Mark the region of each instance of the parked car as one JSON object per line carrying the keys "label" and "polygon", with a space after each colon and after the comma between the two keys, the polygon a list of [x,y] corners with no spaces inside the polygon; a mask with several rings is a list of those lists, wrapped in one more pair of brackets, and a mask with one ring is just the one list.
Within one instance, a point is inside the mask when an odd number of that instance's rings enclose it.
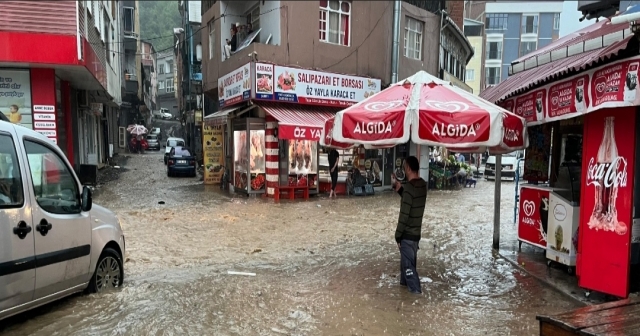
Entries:
{"label": "parked car", "polygon": [[149,150],[160,150],[161,147],[160,142],[157,135],[153,134],[150,134],[146,136],[147,144]]}
{"label": "parked car", "polygon": [[58,146],[40,133],[0,120],[0,320],[75,293],[84,291],[97,292],[122,286],[124,277],[123,258],[125,254],[125,239],[119,220],[113,212],[92,203],[91,189],[82,186],[72,167]]}
{"label": "parked car", "polygon": [[191,177],[196,177],[196,159],[191,150],[181,146],[177,146],[172,148],[171,148],[168,159],[167,170],[167,176],[171,177],[178,175],[187,175]]}
{"label": "parked car", "polygon": [[161,130],[160,128],[156,127],[153,128],[152,127],[149,133],[150,134],[157,135],[158,141],[162,141]]}
{"label": "parked car", "polygon": [[[524,167],[524,160],[517,161],[525,156],[522,151],[518,151],[502,155],[502,170],[501,179],[514,180],[515,182],[516,175],[517,171],[521,177],[522,176]],[[496,156],[489,156],[486,162],[485,167],[484,176],[486,180],[495,180],[496,162]]]}
{"label": "parked car", "polygon": [[171,137],[167,139],[165,147],[164,162],[165,166],[167,163],[168,159],[171,148],[178,146],[185,146],[185,142],[184,139],[180,138]]}

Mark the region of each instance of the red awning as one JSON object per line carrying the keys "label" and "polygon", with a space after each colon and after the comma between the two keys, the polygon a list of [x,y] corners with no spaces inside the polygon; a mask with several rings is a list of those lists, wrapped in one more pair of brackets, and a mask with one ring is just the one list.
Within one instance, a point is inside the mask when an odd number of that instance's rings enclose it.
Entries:
{"label": "red awning", "polygon": [[327,119],[334,117],[336,112],[340,110],[335,108],[303,105],[286,103],[279,104],[273,103],[256,102],[265,112],[275,118],[278,122],[278,138],[289,140],[314,140],[319,141],[322,129]]}
{"label": "red awning", "polygon": [[513,74],[498,85],[485,89],[480,95],[480,97],[490,102],[495,103],[539,85],[547,82],[556,77],[572,73],[577,73],[600,61],[610,58],[618,54],[621,50],[625,49],[633,36],[629,36],[622,40],[614,43],[607,47],[589,51],[561,59],[556,60],[537,67]]}

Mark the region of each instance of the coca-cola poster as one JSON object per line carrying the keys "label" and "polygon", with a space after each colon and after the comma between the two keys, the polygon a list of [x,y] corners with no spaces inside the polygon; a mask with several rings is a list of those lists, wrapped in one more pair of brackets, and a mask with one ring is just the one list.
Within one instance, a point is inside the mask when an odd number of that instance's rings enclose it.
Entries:
{"label": "coca-cola poster", "polygon": [[547,244],[548,214],[549,216],[549,190],[530,186],[523,186],[520,191],[520,200],[518,220],[518,239],[529,244],[542,248],[546,248]]}
{"label": "coca-cola poster", "polygon": [[570,115],[574,116],[581,113],[584,113],[589,105],[589,97],[588,93],[589,75],[582,75],[551,85],[548,91],[549,96],[548,103],[548,110],[547,121],[552,121],[564,116]]}
{"label": "coca-cola poster", "polygon": [[636,107],[606,109],[591,113],[585,116],[584,127],[582,187],[581,194],[578,253],[579,285],[585,288],[625,298],[628,292],[630,241],[632,218],[633,182],[636,122]]}
{"label": "coca-cola poster", "polygon": [[529,123],[535,123],[544,121],[546,101],[546,88],[538,89],[516,98],[513,112],[522,117]]}

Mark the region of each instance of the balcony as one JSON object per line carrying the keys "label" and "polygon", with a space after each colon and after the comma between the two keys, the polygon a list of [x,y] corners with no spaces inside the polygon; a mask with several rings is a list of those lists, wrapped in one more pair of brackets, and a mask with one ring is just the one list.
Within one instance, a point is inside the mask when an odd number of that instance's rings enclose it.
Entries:
{"label": "balcony", "polygon": [[498,60],[502,59],[502,51],[500,50],[487,50],[486,53],[486,59],[489,60]]}
{"label": "balcony", "polygon": [[[220,37],[219,42],[222,52],[227,40],[231,40],[231,28],[238,26],[237,41],[237,51],[245,53],[240,49],[245,45],[249,44],[251,35],[255,35],[251,43],[280,45],[281,41],[280,39],[281,35],[280,27],[281,23],[280,16],[281,1],[221,1],[220,6],[221,12],[235,19],[221,22]],[[251,25],[251,31],[258,34],[251,34],[247,31]],[[221,53],[222,61],[224,61],[224,52]]]}
{"label": "balcony", "polygon": [[133,94],[137,95],[138,91],[139,83],[136,75],[134,74],[129,74],[125,73],[125,88],[126,94]]}

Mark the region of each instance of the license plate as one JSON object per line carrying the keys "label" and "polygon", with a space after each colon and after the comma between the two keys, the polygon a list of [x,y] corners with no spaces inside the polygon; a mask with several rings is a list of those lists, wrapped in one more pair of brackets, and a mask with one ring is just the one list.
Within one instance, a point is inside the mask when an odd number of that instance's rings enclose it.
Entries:
{"label": "license plate", "polygon": [[182,164],[186,164],[186,160],[177,160],[177,163]]}

